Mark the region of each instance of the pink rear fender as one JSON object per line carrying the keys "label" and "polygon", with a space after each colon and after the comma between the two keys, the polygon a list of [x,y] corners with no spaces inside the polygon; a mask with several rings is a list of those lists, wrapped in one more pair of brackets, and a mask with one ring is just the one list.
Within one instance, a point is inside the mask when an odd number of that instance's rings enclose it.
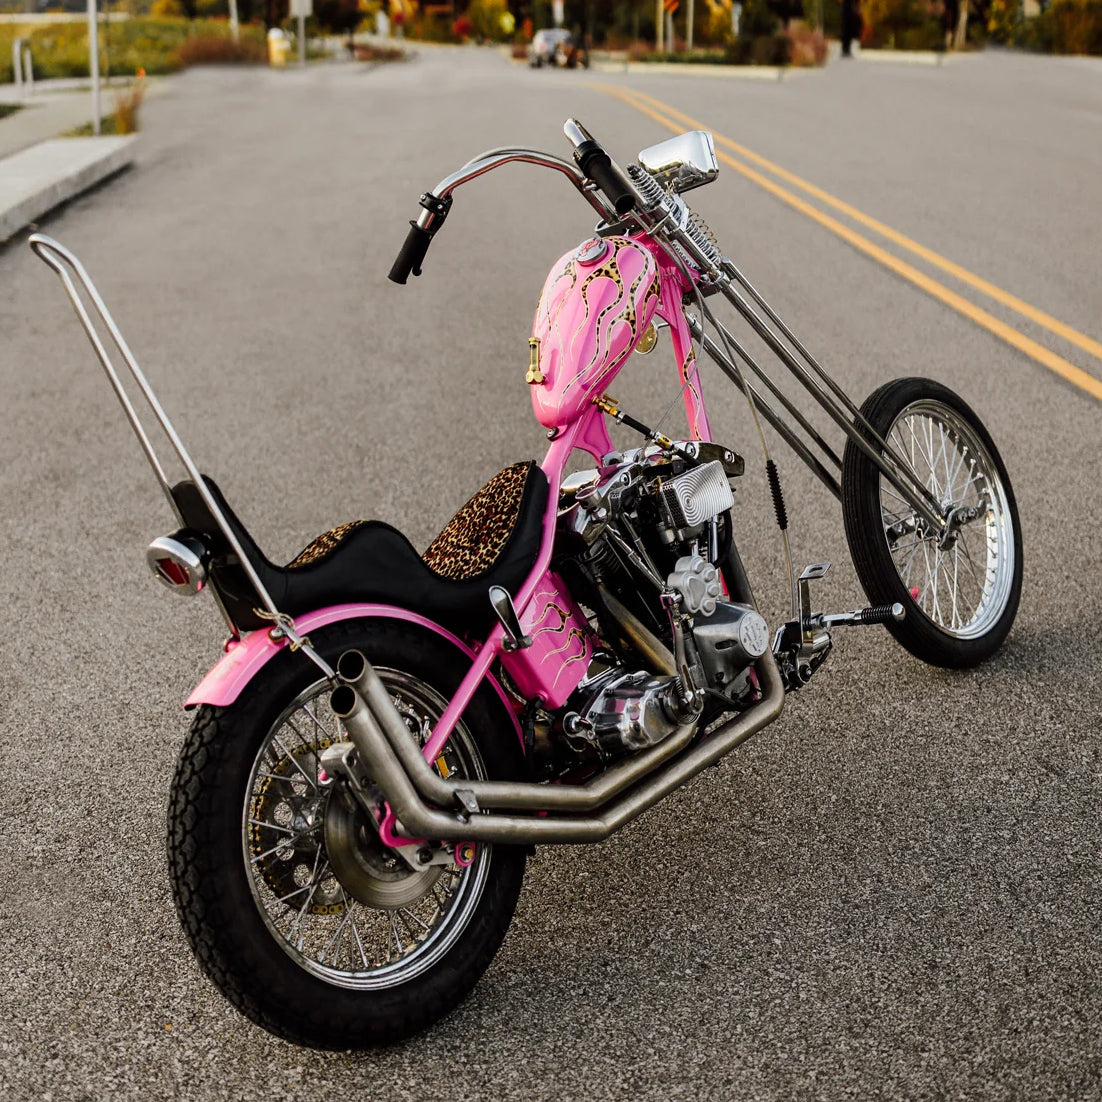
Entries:
{"label": "pink rear fender", "polygon": [[[185,710],[203,704],[224,707],[233,703],[244,689],[268,663],[287,646],[285,641],[272,641],[268,630],[261,629],[248,634],[230,648],[195,688],[185,702]],[[375,604],[350,604],[323,608],[295,619],[296,629],[304,635],[333,623],[354,619],[382,619],[399,620],[418,625],[442,638],[473,662],[476,654],[467,644],[443,627],[427,618],[394,606]],[[496,678],[487,672],[484,679],[500,700],[523,748],[524,740],[512,704]]]}

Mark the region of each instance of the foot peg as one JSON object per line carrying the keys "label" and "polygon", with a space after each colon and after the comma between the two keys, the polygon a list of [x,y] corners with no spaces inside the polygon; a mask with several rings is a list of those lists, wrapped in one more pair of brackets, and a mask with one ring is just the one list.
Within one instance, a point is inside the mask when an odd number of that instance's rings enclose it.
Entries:
{"label": "foot peg", "polygon": [[825,660],[832,646],[830,630],[835,627],[868,625],[903,621],[906,609],[899,602],[842,613],[814,613],[811,609],[810,582],[821,579],[830,570],[830,562],[809,565],[799,577],[797,591],[794,595],[795,618],[778,629],[772,646],[788,690],[793,690],[808,682],[815,671]]}
{"label": "foot peg", "polygon": [[890,605],[883,605],[865,608],[851,612],[834,614],[817,614],[808,618],[805,622],[811,628],[829,628],[837,626],[857,626],[879,624],[885,624],[890,621],[901,622],[905,616],[904,606],[897,602]]}

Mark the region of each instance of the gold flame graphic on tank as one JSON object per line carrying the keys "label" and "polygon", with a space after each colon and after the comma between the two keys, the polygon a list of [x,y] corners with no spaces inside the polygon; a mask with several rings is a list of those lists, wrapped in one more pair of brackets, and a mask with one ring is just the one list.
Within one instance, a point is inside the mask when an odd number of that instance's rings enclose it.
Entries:
{"label": "gold flame graphic on tank", "polygon": [[546,280],[533,324],[533,337],[539,341],[542,385],[531,387],[534,412],[540,423],[549,428],[566,425],[578,416],[586,404],[612,380],[643,335],[658,308],[660,289],[657,266],[650,252],[629,238],[612,237],[588,242],[559,259]]}

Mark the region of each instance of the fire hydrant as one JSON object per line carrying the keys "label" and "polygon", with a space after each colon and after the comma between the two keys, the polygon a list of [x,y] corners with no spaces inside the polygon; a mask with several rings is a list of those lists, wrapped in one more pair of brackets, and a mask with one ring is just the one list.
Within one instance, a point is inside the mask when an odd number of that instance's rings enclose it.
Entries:
{"label": "fire hydrant", "polygon": [[271,28],[267,36],[269,63],[272,67],[280,68],[285,67],[291,48],[291,44],[283,30],[278,28]]}

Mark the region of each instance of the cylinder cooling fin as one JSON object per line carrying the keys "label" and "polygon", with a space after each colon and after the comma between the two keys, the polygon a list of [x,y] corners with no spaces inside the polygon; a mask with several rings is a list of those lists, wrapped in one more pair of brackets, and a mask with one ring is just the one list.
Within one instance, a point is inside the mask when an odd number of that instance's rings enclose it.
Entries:
{"label": "cylinder cooling fin", "polygon": [[678,528],[687,529],[703,524],[731,508],[734,500],[732,491],[722,464],[718,461],[710,461],[666,481],[661,488],[661,496]]}

